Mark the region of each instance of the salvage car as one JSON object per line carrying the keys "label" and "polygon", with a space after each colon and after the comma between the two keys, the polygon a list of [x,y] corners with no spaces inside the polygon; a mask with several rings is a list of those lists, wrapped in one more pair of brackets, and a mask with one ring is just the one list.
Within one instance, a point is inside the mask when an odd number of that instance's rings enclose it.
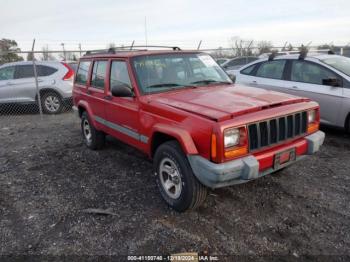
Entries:
{"label": "salvage car", "polygon": [[[40,95],[41,105],[44,113],[51,114],[59,114],[65,106],[72,106],[72,92],[74,71],[72,69],[67,63],[61,62],[36,61],[36,68],[38,79],[38,84]],[[0,66],[0,105],[8,105],[17,104],[24,105],[38,104],[38,93],[36,87],[33,62],[27,61],[19,62],[8,63]]]}
{"label": "salvage car", "polygon": [[332,54],[308,53],[300,54],[285,55],[275,57],[271,56],[257,61],[246,66],[239,70],[228,71],[232,74],[236,76],[236,83],[254,87],[277,91],[299,96],[307,97],[319,103],[320,107],[321,123],[342,128],[350,132],[350,58]]}
{"label": "salvage car", "polygon": [[80,59],[73,90],[74,109],[81,120],[81,129],[84,142],[90,149],[99,149],[103,147],[106,135],[110,135],[146,153],[153,161],[155,178],[162,197],[172,208],[179,211],[196,208],[204,202],[208,188],[218,188],[248,182],[279,170],[317,152],[323,143],[325,135],[319,128],[319,107],[317,103],[305,98],[233,84],[229,77],[215,61],[208,54],[197,51],[183,51],[175,47],[170,50],[149,50],[115,51],[88,53]]}

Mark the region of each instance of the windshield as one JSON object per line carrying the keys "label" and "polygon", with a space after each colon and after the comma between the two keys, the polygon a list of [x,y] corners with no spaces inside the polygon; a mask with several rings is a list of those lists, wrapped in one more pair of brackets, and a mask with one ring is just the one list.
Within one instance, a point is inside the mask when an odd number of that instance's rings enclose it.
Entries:
{"label": "windshield", "polygon": [[338,57],[334,57],[321,60],[326,64],[336,69],[349,76],[350,76],[350,58],[339,56]]}
{"label": "windshield", "polygon": [[162,92],[175,89],[190,87],[194,88],[200,85],[227,84],[232,84],[232,82],[225,72],[221,68],[212,58],[212,57],[206,54],[168,54],[164,55],[160,55],[142,56],[134,58],[133,64],[141,91],[144,94]]}

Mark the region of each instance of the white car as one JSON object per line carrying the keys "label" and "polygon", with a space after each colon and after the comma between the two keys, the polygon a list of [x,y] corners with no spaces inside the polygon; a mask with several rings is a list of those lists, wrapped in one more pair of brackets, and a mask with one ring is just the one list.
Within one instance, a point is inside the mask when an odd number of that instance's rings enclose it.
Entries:
{"label": "white car", "polygon": [[242,57],[236,57],[229,60],[221,64],[221,67],[226,71],[232,70],[236,70],[247,64],[257,60],[259,59],[258,57],[250,56],[244,56]]}
{"label": "white car", "polygon": [[[68,64],[59,62],[49,62],[37,61],[36,64],[41,101],[43,112],[49,114],[56,114],[61,112],[65,105],[72,105],[72,92],[74,73],[73,69]],[[0,105],[17,104],[37,104],[38,99],[34,75],[34,70],[33,63],[29,61],[25,62],[18,62],[8,63],[0,66]]]}
{"label": "white car", "polygon": [[320,104],[320,114],[321,122],[327,124],[339,127],[343,127],[350,132],[350,58],[342,56],[327,54],[319,54],[318,53],[305,55],[297,54],[272,57],[261,59],[247,65],[238,70],[227,71],[236,76],[236,83],[271,90],[282,92],[298,96],[310,98]]}

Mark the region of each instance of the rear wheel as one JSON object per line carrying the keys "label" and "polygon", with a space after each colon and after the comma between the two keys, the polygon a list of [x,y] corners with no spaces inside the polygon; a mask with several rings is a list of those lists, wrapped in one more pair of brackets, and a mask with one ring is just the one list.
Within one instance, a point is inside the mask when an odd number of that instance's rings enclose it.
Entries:
{"label": "rear wheel", "polygon": [[180,146],[177,141],[169,141],[159,146],[154,157],[154,168],[156,176],[156,181],[161,194],[163,198],[169,206],[178,211],[182,212],[188,209],[194,209],[200,206],[205,201],[207,194],[207,188],[200,183],[194,175],[187,159]]}
{"label": "rear wheel", "polygon": [[57,114],[61,112],[63,107],[61,98],[57,93],[53,92],[46,92],[48,93],[44,93],[41,97],[41,102],[42,108],[44,113],[49,114]]}
{"label": "rear wheel", "polygon": [[81,128],[84,141],[87,147],[94,150],[99,149],[100,149],[104,146],[105,142],[105,135],[103,132],[96,130],[89,118],[88,114],[85,112],[83,112],[81,118]]}

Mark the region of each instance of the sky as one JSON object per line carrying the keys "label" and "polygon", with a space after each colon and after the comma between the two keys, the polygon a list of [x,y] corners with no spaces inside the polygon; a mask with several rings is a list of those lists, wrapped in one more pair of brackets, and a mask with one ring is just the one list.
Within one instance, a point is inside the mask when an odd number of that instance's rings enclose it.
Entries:
{"label": "sky", "polygon": [[350,0],[344,0],[288,0],[267,0],[263,1],[251,0],[242,1],[228,0],[204,0],[200,1],[194,0],[143,0],[116,1],[108,0],[87,0],[83,1],[65,0],[33,0],[29,1],[9,0],[0,0],[0,38],[7,38],[16,40],[22,50],[30,50],[34,37],[36,41],[36,49],[40,50],[45,44],[52,50],[62,50],[61,42],[65,44],[66,50],[77,50],[80,42],[83,50],[90,49],[106,48],[109,43],[113,43],[117,46],[122,45],[130,45],[134,39],[136,45],[142,45],[146,43],[156,45],[175,45],[185,48],[196,48],[200,40],[202,40],[201,48],[229,47],[231,43],[230,38],[235,37],[258,41],[263,40],[270,41],[276,46],[283,46],[286,41],[295,46],[312,42],[312,45],[331,43],[338,45],[346,45],[350,43]]}

